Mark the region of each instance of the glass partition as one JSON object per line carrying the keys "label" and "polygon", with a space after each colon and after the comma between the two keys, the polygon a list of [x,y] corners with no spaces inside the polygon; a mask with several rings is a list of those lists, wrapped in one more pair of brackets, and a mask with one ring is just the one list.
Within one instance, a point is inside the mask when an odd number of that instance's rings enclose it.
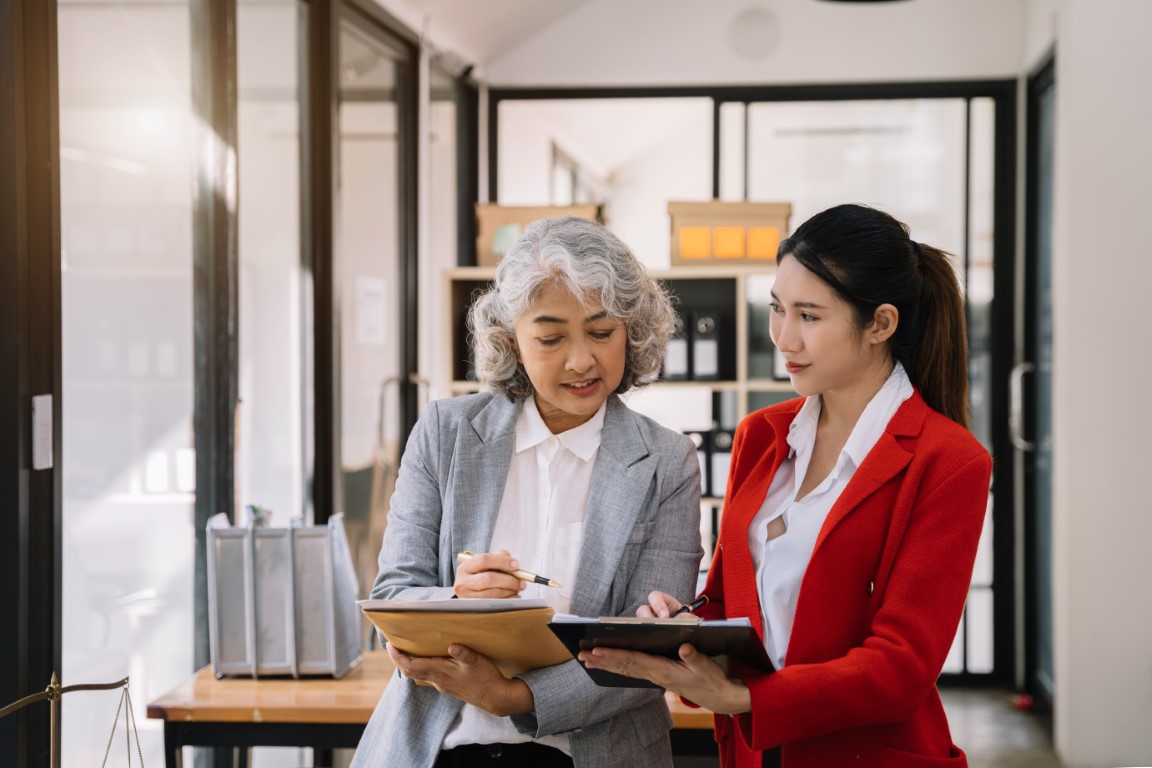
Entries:
{"label": "glass partition", "polygon": [[508,100],[499,102],[498,163],[496,170],[500,205],[540,205],[589,202],[602,204],[606,225],[627,243],[645,264],[658,269],[670,263],[670,233],[667,204],[670,200],[703,201],[712,199],[712,163],[713,103],[711,98],[647,98]]}
{"label": "glass partition", "polygon": [[[994,100],[953,98],[819,102],[753,103],[747,106],[747,194],[752,201],[792,203],[792,228],[821,210],[843,202],[860,202],[887,210],[908,224],[915,238],[953,254],[968,308],[973,433],[991,450],[991,338],[990,315],[993,281],[993,214]],[[980,674],[993,672],[993,520],[990,503],[964,618],[944,669],[946,673]],[[774,378],[767,365],[772,343],[767,338],[766,292],[770,287],[770,277],[749,288],[750,364],[758,361],[759,374]],[[770,405],[786,396],[767,386],[749,394],[749,409]]]}
{"label": "glass partition", "polygon": [[[192,242],[193,126],[190,93],[190,15],[186,2],[60,2],[58,12],[61,238],[63,498],[62,561],[62,684],[109,682],[128,676],[145,763],[162,765],[162,722],[145,718],[144,704],[184,680],[193,669],[193,610],[195,461],[192,428],[193,388]],[[66,700],[62,722],[61,765],[99,765],[105,753],[119,691],[78,693]]]}
{"label": "glass partition", "polygon": [[[238,0],[237,4],[239,316],[237,434],[235,456],[237,523],[246,521],[245,506],[254,504],[266,513],[269,526],[288,526],[294,517],[312,518],[307,472],[311,465],[306,425],[311,424],[311,358],[306,333],[311,324],[305,314],[305,279],[301,244],[302,108],[306,84],[298,77],[306,58],[307,6],[297,0]],[[252,750],[252,768],[293,768],[305,764],[311,749],[262,747]]]}
{"label": "glass partition", "polygon": [[754,103],[748,106],[747,180],[748,200],[789,202],[792,206],[792,228],[826,207],[845,202],[865,203],[888,210],[906,222],[919,240],[964,257],[967,111],[965,99],[911,99],[874,101]]}
{"label": "glass partition", "polygon": [[[429,152],[428,172],[425,178],[428,204],[426,232],[427,238],[419,263],[419,305],[421,342],[418,346],[418,368],[430,382],[440,382],[450,377],[444,370],[443,340],[449,337],[444,289],[444,272],[458,265],[458,208],[460,197],[460,159],[458,152],[459,91],[456,81],[433,62],[429,72],[430,94],[428,134]],[[422,385],[420,394],[428,399],[450,394],[439,389],[425,389]]]}
{"label": "glass partition", "polygon": [[379,34],[346,18],[339,29],[338,153],[335,232],[335,277],[338,298],[339,356],[339,440],[342,505],[350,544],[362,594],[366,597],[377,574],[377,561],[399,454],[400,333],[410,324],[400,316],[401,215],[399,134],[401,123],[399,86],[404,80],[404,68],[410,65],[398,50]]}
{"label": "glass partition", "polygon": [[239,405],[235,476],[238,508],[253,504],[268,512],[270,525],[285,526],[292,517],[303,516],[307,508],[305,424],[311,420],[304,383],[311,380],[305,370],[311,361],[305,353],[302,256],[301,251],[301,108],[303,89],[297,75],[306,52],[302,48],[306,8],[297,0],[241,0],[237,5],[239,224]]}

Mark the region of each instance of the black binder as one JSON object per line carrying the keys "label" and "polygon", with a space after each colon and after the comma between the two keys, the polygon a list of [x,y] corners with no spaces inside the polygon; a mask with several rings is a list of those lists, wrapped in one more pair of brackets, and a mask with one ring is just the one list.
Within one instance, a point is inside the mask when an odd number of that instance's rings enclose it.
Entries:
{"label": "black binder", "polygon": [[691,343],[692,347],[691,362],[691,379],[699,381],[716,380],[721,379],[720,372],[722,361],[721,341],[722,323],[720,314],[712,310],[692,312],[691,319]]}
{"label": "black binder", "polygon": [[[548,626],[567,648],[575,659],[581,650],[604,647],[632,650],[675,659],[682,644],[690,643],[699,651],[713,657],[726,656],[729,663],[735,662],[765,672],[771,672],[773,667],[760,640],[746,619],[711,621],[701,621],[697,619],[651,619],[616,617],[587,618],[557,616]],[[591,680],[603,687],[654,688],[658,686],[645,680],[628,677],[605,671],[584,667]]]}
{"label": "black binder", "polygon": [[684,325],[679,331],[668,340],[662,370],[661,379],[668,381],[682,381],[690,378],[691,368],[691,345],[689,329]]}
{"label": "black binder", "polygon": [[734,435],[731,430],[713,430],[711,449],[709,455],[710,466],[709,468],[710,492],[712,496],[721,498],[725,495],[730,466]]}
{"label": "black binder", "polygon": [[701,494],[707,497],[711,488],[711,453],[712,445],[711,432],[688,432],[687,434],[696,447],[701,473]]}

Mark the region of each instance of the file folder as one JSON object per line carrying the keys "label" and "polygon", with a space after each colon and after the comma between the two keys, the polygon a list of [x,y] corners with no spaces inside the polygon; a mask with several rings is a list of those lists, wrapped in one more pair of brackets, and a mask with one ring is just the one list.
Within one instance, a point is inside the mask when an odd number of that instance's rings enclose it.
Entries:
{"label": "file folder", "polygon": [[717,313],[709,311],[692,313],[692,335],[692,380],[716,380],[720,378],[721,353],[720,348],[720,319]]}
{"label": "file folder", "polygon": [[725,495],[731,460],[731,454],[734,437],[733,432],[725,430],[715,430],[712,434],[712,442],[710,454],[710,492],[712,496],[721,498]]}
{"label": "file folder", "polygon": [[463,645],[489,658],[505,676],[510,677],[529,670],[566,662],[571,658],[565,647],[547,627],[555,612],[541,600],[511,599],[499,600],[450,599],[433,601],[403,601],[367,600],[357,602],[363,613],[394,647],[411,655],[421,657],[448,656],[448,646],[454,643]]}
{"label": "file folder", "polygon": [[690,369],[690,354],[689,341],[686,331],[681,331],[668,339],[663,364],[663,379],[667,381],[681,381],[689,379]]}

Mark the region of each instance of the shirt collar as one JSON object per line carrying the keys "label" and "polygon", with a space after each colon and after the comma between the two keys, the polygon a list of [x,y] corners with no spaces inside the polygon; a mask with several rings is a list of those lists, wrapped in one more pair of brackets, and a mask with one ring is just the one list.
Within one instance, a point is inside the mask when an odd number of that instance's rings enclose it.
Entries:
{"label": "shirt collar", "polygon": [[806,446],[814,445],[816,427],[821,410],[821,400],[819,396],[808,396],[800,410],[789,426],[787,441],[790,447],[789,458],[793,457]]}
{"label": "shirt collar", "polygon": [[[881,388],[868,403],[842,450],[842,455],[846,455],[856,467],[860,465],[902,403],[913,395],[913,388],[901,363],[897,360],[892,371]],[[808,396],[790,426],[787,441],[790,447],[790,458],[803,449],[810,450],[815,441],[815,432],[822,405],[820,396]]]}
{"label": "shirt collar", "polygon": [[541,417],[533,397],[529,396],[525,401],[516,425],[515,452],[519,453],[539,445],[554,437],[566,448],[582,460],[587,461],[592,459],[600,446],[602,430],[606,411],[606,400],[600,407],[596,413],[585,423],[554,436]]}
{"label": "shirt collar", "polygon": [[853,462],[855,466],[859,467],[870,450],[876,443],[900,405],[913,394],[913,389],[902,364],[897,360],[892,371],[882,387],[872,398],[862,413],[843,450]]}

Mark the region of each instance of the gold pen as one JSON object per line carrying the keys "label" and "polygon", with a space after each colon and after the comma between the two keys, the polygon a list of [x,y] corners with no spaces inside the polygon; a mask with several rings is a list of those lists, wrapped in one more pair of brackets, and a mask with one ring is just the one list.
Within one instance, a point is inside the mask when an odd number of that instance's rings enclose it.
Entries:
{"label": "gold pen", "polygon": [[[543,585],[556,588],[562,587],[559,583],[555,581],[524,570],[515,570],[513,571],[501,571],[524,581]],[[457,562],[462,563],[476,554],[467,550],[457,555]]]}
{"label": "gold pen", "polygon": [[669,615],[669,618],[673,618],[685,613],[691,613],[707,604],[709,601],[708,595],[701,595],[695,600],[688,604],[683,605]]}

